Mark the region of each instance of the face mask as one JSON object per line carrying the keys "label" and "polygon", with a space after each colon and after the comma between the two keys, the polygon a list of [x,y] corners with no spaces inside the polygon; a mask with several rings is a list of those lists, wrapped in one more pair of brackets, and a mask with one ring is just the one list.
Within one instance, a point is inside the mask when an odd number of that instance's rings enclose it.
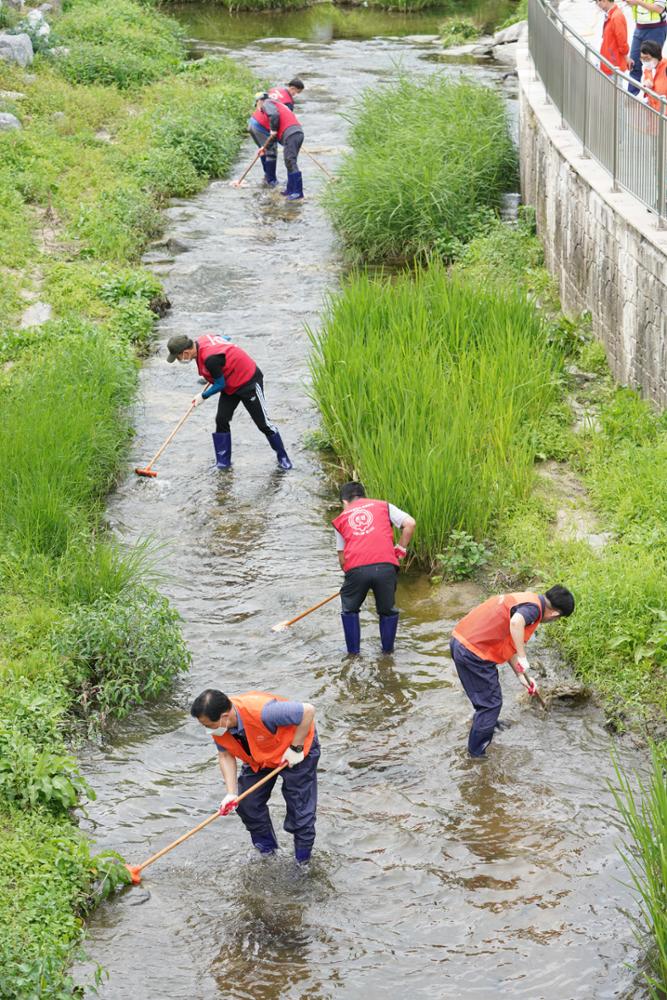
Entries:
{"label": "face mask", "polygon": [[648,69],[655,70],[658,64],[657,60],[648,60],[650,61],[643,62],[642,65],[644,69]]}
{"label": "face mask", "polygon": [[223,736],[228,730],[224,727],[219,727],[215,729],[210,729],[208,730],[211,735]]}
{"label": "face mask", "polygon": [[178,362],[182,364],[188,364],[194,360],[193,358],[183,359],[185,358],[177,358]]}

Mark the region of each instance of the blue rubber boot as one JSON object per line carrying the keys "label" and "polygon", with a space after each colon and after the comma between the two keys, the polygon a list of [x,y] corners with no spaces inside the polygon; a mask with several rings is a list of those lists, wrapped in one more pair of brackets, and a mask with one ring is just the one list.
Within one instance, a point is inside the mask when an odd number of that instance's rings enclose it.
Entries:
{"label": "blue rubber boot", "polygon": [[360,630],[359,613],[341,613],[341,619],[343,627],[347,650],[349,654],[359,654],[360,650]]}
{"label": "blue rubber boot", "polygon": [[278,849],[278,843],[272,838],[255,836],[251,835],[253,845],[262,856],[272,855],[276,853]]}
{"label": "blue rubber boot", "polygon": [[278,463],[281,469],[286,470],[292,469],[292,464],[286,452],[283,442],[279,433],[277,432],[269,436],[268,440],[271,447],[276,453]]}
{"label": "blue rubber boot", "polygon": [[275,187],[278,183],[276,175],[277,163],[276,158],[270,159],[266,157],[261,157],[265,178],[266,185],[270,187]]}
{"label": "blue rubber boot", "polygon": [[280,192],[283,197],[288,197],[292,194],[294,187],[294,173],[287,173],[287,180],[285,189]]}
{"label": "blue rubber boot", "polygon": [[291,201],[303,199],[302,173],[300,171],[296,171],[288,176],[288,188],[290,179],[291,181],[291,188],[287,194],[287,200]]}
{"label": "blue rubber boot", "polygon": [[495,727],[488,730],[478,730],[471,728],[468,741],[468,750],[471,757],[482,757],[486,755],[486,750],[493,738]]}
{"label": "blue rubber boot", "polygon": [[381,615],[379,619],[379,627],[383,653],[389,653],[393,652],[399,617],[399,612],[389,615]]}
{"label": "blue rubber boot", "polygon": [[216,468],[220,469],[232,467],[231,455],[232,449],[231,432],[225,433],[213,433],[212,436],[216,458]]}
{"label": "blue rubber boot", "polygon": [[312,851],[312,848],[299,847],[295,847],[295,858],[297,863],[303,865],[307,864],[310,860]]}

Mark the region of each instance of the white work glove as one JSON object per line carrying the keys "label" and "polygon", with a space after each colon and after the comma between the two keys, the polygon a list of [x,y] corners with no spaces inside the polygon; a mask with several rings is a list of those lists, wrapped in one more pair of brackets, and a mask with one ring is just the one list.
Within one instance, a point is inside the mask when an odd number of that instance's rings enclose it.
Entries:
{"label": "white work glove", "polygon": [[282,762],[286,762],[290,768],[298,764],[304,760],[305,755],[303,750],[299,751],[294,751],[290,745],[284,753],[282,758]]}
{"label": "white work glove", "polygon": [[232,812],[233,812],[236,807],[238,795],[232,794],[227,794],[223,799],[220,805],[219,811],[221,815],[227,815]]}
{"label": "white work glove", "polygon": [[198,406],[204,401],[203,397],[201,394],[197,394],[191,401],[191,405],[196,408]]}
{"label": "white work glove", "polygon": [[515,672],[519,675],[526,673],[529,669],[529,662],[526,656],[519,656],[516,661]]}

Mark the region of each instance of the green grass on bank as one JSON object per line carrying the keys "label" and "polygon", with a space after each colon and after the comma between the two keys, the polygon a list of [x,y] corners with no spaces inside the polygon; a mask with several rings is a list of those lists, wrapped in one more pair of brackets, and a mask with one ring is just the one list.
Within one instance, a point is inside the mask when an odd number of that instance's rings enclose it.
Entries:
{"label": "green grass on bank", "polygon": [[560,355],[548,342],[545,327],[533,306],[517,295],[483,290],[474,283],[451,279],[443,264],[433,261],[429,267],[381,281],[362,274],[350,279],[328,305],[320,334],[314,338],[313,389],[329,440],[349,471],[355,469],[372,496],[389,496],[418,520],[415,550],[423,564],[431,565],[453,531],[463,529],[479,539],[491,532],[498,519],[529,493],[535,456],[540,449],[540,427],[560,393]]}
{"label": "green grass on bank", "polygon": [[516,184],[516,154],[509,135],[506,108],[499,92],[468,82],[436,76],[421,80],[403,78],[389,87],[368,89],[358,104],[350,134],[353,150],[340,167],[338,183],[328,188],[326,206],[352,260],[372,262],[412,260],[435,252],[449,258],[456,243],[467,240],[479,230],[480,220],[499,207],[502,194]]}
{"label": "green grass on bank", "polygon": [[616,766],[618,787],[614,789],[618,805],[629,832],[629,841],[625,844],[624,858],[640,900],[640,920],[637,927],[637,937],[641,947],[645,949],[648,936],[649,944],[643,976],[652,1000],[664,1000],[667,990],[667,746],[651,745],[651,767],[647,781],[632,781]]}
{"label": "green grass on bank", "polygon": [[[229,168],[241,140],[254,78],[227,60],[187,64],[178,24],[131,0],[79,0],[52,24],[54,37],[70,49],[66,59],[39,55],[29,73],[0,61],[0,89],[25,94],[19,101],[0,101],[0,110],[11,110],[23,122],[21,131],[0,134],[0,583],[3,614],[0,626],[0,871],[0,994],[4,999],[71,996],[66,965],[81,928],[81,914],[124,875],[110,860],[93,858],[70,813],[82,797],[91,796],[67,747],[74,733],[126,715],[134,706],[165,691],[189,662],[175,612],[151,584],[150,561],[141,549],[126,553],[102,530],[105,496],[122,467],[131,433],[129,410],[137,385],[137,357],[151,341],[156,311],[165,305],[160,283],[140,266],[140,254],[162,230],[161,209],[172,195],[189,195]],[[50,304],[54,318],[37,328],[18,328],[27,297]]]}

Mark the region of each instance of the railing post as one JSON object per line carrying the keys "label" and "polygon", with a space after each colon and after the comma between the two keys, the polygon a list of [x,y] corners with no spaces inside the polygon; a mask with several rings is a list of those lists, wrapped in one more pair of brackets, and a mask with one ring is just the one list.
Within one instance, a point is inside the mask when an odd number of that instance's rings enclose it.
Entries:
{"label": "railing post", "polygon": [[584,52],[584,91],[583,95],[584,107],[583,135],[582,138],[582,157],[588,158],[588,141],[589,109],[588,103],[589,93],[589,85],[588,56],[589,48],[586,44]]}
{"label": "railing post", "polygon": [[657,179],[658,187],[658,229],[666,229],[665,210],[665,116],[667,110],[667,103],[662,96],[660,99],[660,111],[658,135],[658,175]]}
{"label": "railing post", "polygon": [[561,130],[566,128],[564,113],[565,103],[565,86],[566,40],[566,24],[561,20],[561,55],[560,66],[561,70],[560,89],[561,100],[560,101],[560,113],[561,119],[560,126]]}
{"label": "railing post", "polygon": [[613,106],[613,124],[612,137],[613,145],[612,168],[612,191],[616,193],[619,189],[617,181],[618,171],[618,94],[619,90],[618,85],[618,73],[614,69],[612,78],[614,87]]}

